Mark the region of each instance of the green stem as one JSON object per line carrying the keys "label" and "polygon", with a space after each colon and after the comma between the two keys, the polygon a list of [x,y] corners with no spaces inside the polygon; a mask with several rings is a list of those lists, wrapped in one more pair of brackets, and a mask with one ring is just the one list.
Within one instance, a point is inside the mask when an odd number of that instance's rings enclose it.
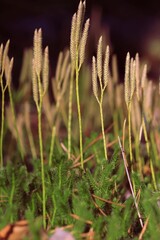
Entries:
{"label": "green stem", "polygon": [[3,83],[1,78],[1,84],[2,96],[1,111],[1,127],[0,142],[0,166],[2,169],[3,165],[3,143],[4,127],[4,111],[5,95],[5,89],[3,87]]}
{"label": "green stem", "polygon": [[138,165],[139,173],[141,177],[141,179],[143,179],[142,168],[142,158],[140,157],[139,146],[139,138],[138,134],[136,134],[135,141],[135,156],[138,162]]}
{"label": "green stem", "polygon": [[154,170],[152,159],[150,157],[150,165],[152,178],[155,191],[156,190],[157,192],[157,187],[155,175]]}
{"label": "green stem", "polygon": [[39,143],[40,152],[41,166],[41,171],[42,187],[42,203],[43,219],[43,227],[46,228],[46,203],[45,194],[46,196],[45,189],[45,180],[44,167],[43,150],[42,132],[42,125],[41,121],[42,115],[42,102],[43,96],[41,83],[39,75],[38,77],[38,81],[39,97],[39,104],[37,104],[38,118],[38,127]]}
{"label": "green stem", "polygon": [[108,160],[107,154],[106,141],[105,137],[104,124],[103,112],[102,105],[102,101],[99,102],[100,112],[101,124],[102,134],[103,140],[104,152],[106,160]]}
{"label": "green stem", "polygon": [[152,131],[150,134],[150,136],[151,142],[153,155],[154,157],[156,166],[159,166],[159,162],[158,153],[156,145],[154,138],[154,135]]}
{"label": "green stem", "polygon": [[131,102],[128,107],[128,127],[129,141],[129,147],[130,159],[131,164],[133,160],[132,150],[132,146],[131,131]]}
{"label": "green stem", "polygon": [[50,148],[49,161],[49,167],[51,167],[53,152],[54,148],[55,136],[55,132],[56,128],[54,125],[52,128],[52,132],[51,141]]}
{"label": "green stem", "polygon": [[82,169],[84,169],[83,151],[82,136],[82,125],[81,114],[80,105],[79,90],[79,74],[78,59],[78,55],[77,53],[76,60],[76,90],[77,106],[78,115],[79,125],[79,134],[80,148],[81,164]]}
{"label": "green stem", "polygon": [[40,151],[41,167],[41,171],[42,187],[42,201],[43,201],[42,205],[43,211],[42,209],[43,213],[43,227],[46,228],[46,219],[45,221],[46,214],[45,193],[45,183],[44,168],[43,153],[42,135],[41,117],[42,109],[41,111],[42,103],[40,99],[40,104],[38,110],[38,127],[39,143]]}
{"label": "green stem", "polygon": [[70,83],[69,99],[69,103],[68,116],[68,159],[72,158],[71,157],[71,129],[72,125],[71,127],[72,123],[72,107],[73,91],[73,83],[74,69],[72,68]]}
{"label": "green stem", "polygon": [[[132,165],[133,159],[132,149],[132,145],[131,130],[131,102],[128,107],[128,127],[129,141],[129,151],[130,155],[131,169],[132,175],[134,171],[133,170],[133,163]],[[136,193],[134,178],[132,178],[132,181],[134,193]]]}

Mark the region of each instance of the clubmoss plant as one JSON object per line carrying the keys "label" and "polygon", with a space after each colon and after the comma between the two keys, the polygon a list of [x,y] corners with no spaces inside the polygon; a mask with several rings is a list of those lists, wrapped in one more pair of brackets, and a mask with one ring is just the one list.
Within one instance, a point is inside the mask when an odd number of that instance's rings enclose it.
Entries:
{"label": "clubmoss plant", "polygon": [[[11,83],[11,73],[14,60],[9,58],[2,44],[0,50],[0,63],[1,85],[10,91],[11,96],[8,104],[5,91],[4,96],[3,122],[0,127],[4,126],[4,138],[3,151],[5,162],[4,166],[0,167],[0,239],[19,239],[13,234],[17,233],[17,223],[27,218],[27,226],[32,225],[31,229],[35,234],[30,239],[43,239],[43,234],[40,230],[42,224],[48,234],[53,234],[57,226],[72,231],[75,239],[159,239],[160,233],[160,198],[159,193],[160,163],[159,159],[160,153],[160,117],[158,84],[148,80],[146,67],[142,68],[136,57],[135,61],[127,54],[125,74],[125,84],[118,83],[118,75],[117,66],[113,58],[111,74],[109,66],[110,57],[108,45],[103,51],[101,36],[98,43],[97,55],[92,60],[92,69],[90,64],[83,65],[84,51],[88,33],[89,19],[86,23],[82,32],[85,7],[85,2],[80,2],[78,11],[73,17],[72,22],[70,51],[60,52],[54,78],[51,82],[51,89],[47,92],[49,67],[48,48],[42,51],[42,29],[35,30],[32,57],[28,54],[21,78],[19,89],[15,91]],[[83,131],[85,135],[85,141],[82,149],[82,138],[77,137],[78,131],[82,131],[81,112],[79,107],[84,106]],[[32,113],[30,98],[31,82],[29,82],[31,69],[33,74],[32,82],[35,107]],[[17,140],[16,127],[18,132],[24,156],[22,162],[15,139]],[[83,96],[79,100],[79,80],[80,68],[81,72],[82,85]],[[72,130],[71,127],[72,114],[77,103],[79,116],[73,117]],[[14,111],[16,115],[16,126],[12,108],[12,101],[14,101]],[[90,97],[90,86],[92,82],[93,89],[93,93]],[[134,161],[129,159],[133,151]],[[10,231],[4,232],[1,228],[5,227]],[[68,93],[69,97],[69,117],[68,114]],[[66,128],[70,137],[70,145],[68,138]],[[127,145],[131,147],[131,151],[127,149]],[[68,82],[69,77],[71,82],[69,87]],[[104,109],[111,109],[107,113]],[[104,132],[104,125],[108,127]],[[128,113],[126,117],[126,104]],[[72,138],[72,151],[70,150]],[[31,63],[33,68],[29,69]],[[73,90],[76,85],[75,94]],[[68,139],[68,150],[66,145]],[[89,81],[92,74],[92,81]],[[36,132],[38,127],[38,137]],[[131,130],[133,135],[131,140]],[[122,136],[121,140],[118,136]]]}
{"label": "clubmoss plant", "polygon": [[[38,125],[39,145],[40,152],[41,166],[41,170],[42,190],[42,194],[43,214],[43,223],[44,229],[46,226],[46,202],[45,185],[44,164],[43,148],[42,131],[41,119],[42,115],[42,104],[43,98],[47,90],[48,86],[49,78],[48,80],[49,74],[49,62],[48,51],[48,47],[46,47],[44,51],[44,55],[43,56],[42,49],[42,31],[41,29],[37,30],[37,28],[34,33],[33,60],[33,70],[32,80],[33,88],[33,98],[35,102],[38,114]],[[42,83],[41,81],[42,78]]]}
{"label": "clubmoss plant", "polygon": [[[84,17],[86,6],[86,2],[84,1],[85,2],[80,1],[77,13],[74,14],[72,20],[71,29],[70,44],[71,64],[72,71],[76,72],[75,73],[76,83],[76,89],[77,109],[78,113],[79,129],[79,137],[80,147],[81,161],[81,165],[82,169],[84,168],[83,157],[82,126],[82,122],[80,105],[79,88],[79,73],[85,58],[85,51],[88,34],[90,19],[86,20],[84,27],[84,30],[83,27]],[[71,133],[71,111],[69,111],[69,121],[70,121],[68,125],[69,127],[69,153],[71,150]],[[70,93],[70,97],[69,104],[70,104],[69,109],[71,109],[72,93]],[[72,88],[72,83],[71,81],[70,91],[72,91],[73,87]],[[70,152],[69,155],[70,157]]]}
{"label": "clubmoss plant", "polygon": [[127,108],[128,116],[128,126],[129,144],[130,161],[132,164],[133,159],[132,148],[131,129],[131,114],[132,100],[135,89],[135,73],[136,61],[131,58],[130,60],[130,55],[128,52],[126,57],[125,72],[125,100]]}
{"label": "clubmoss plant", "polygon": [[[104,65],[102,62],[102,39],[102,35],[99,39],[97,53],[97,62],[95,57],[92,58],[92,76],[93,92],[96,99],[99,105],[101,122],[102,136],[103,136],[104,154],[107,161],[108,159],[107,155],[106,140],[104,128],[104,124],[103,109],[102,104],[103,106],[103,100],[104,92],[106,89],[108,83],[109,77],[109,46],[106,47],[104,62]],[[100,89],[100,97],[98,94],[98,88],[97,77],[98,77]]]}

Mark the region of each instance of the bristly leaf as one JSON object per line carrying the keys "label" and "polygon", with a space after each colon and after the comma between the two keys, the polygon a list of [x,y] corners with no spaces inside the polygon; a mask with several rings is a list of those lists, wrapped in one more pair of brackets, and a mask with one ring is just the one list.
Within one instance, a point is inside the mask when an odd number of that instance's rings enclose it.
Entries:
{"label": "bristly leaf", "polygon": [[2,70],[2,64],[3,50],[3,44],[1,44],[0,47],[0,74]]}
{"label": "bristly leaf", "polygon": [[97,51],[97,74],[100,82],[100,86],[102,89],[102,35],[99,39]]}
{"label": "bristly leaf", "polygon": [[6,59],[7,59],[9,48],[10,40],[8,40],[4,48],[2,60],[2,76],[3,74],[3,73],[5,70]]}
{"label": "bristly leaf", "polygon": [[70,43],[70,52],[71,56],[72,68],[75,69],[76,56],[77,58],[77,55],[79,59],[78,68],[80,69],[83,62],[84,62],[85,52],[85,48],[88,35],[89,23],[89,19],[87,20],[83,29],[84,16],[85,14],[86,4],[85,0],[82,4],[82,1],[80,1],[77,12],[73,15],[72,20],[71,28]]}
{"label": "bristly leaf", "polygon": [[75,38],[74,41],[75,41],[76,49],[74,50],[78,51],[78,47],[80,39],[81,32],[83,23],[82,21],[83,11],[83,5],[81,0],[78,7],[76,22]]}
{"label": "bristly leaf", "polygon": [[141,85],[142,89],[146,88],[145,87],[145,84],[147,76],[147,64],[145,64],[142,72]]}
{"label": "bristly leaf", "polygon": [[14,59],[12,58],[10,61],[8,56],[7,55],[6,61],[5,70],[5,74],[7,85],[10,85],[11,83],[12,75],[12,71]]}
{"label": "bristly leaf", "polygon": [[136,70],[135,68],[136,73],[134,74],[136,74],[135,79],[136,77],[136,91],[137,99],[140,100],[140,69],[138,68],[140,68],[139,64],[140,66],[139,61],[139,54],[137,53],[135,58],[136,64]]}
{"label": "bristly leaf", "polygon": [[34,33],[33,51],[34,55],[34,61],[36,74],[39,76],[41,72],[42,68],[42,31],[41,29],[37,30],[37,28]]}
{"label": "bristly leaf", "polygon": [[84,61],[85,55],[85,49],[87,40],[89,27],[90,21],[90,19],[88,19],[85,24],[84,28],[80,42],[79,53],[79,68],[80,68]]}
{"label": "bristly leaf", "polygon": [[135,89],[135,69],[136,65],[135,60],[131,59],[130,68],[130,101],[132,99]]}
{"label": "bristly leaf", "polygon": [[63,62],[61,68],[61,75],[59,81],[58,88],[60,88],[63,80],[64,80],[68,66],[69,58],[69,51],[67,48],[67,51],[65,51]]}
{"label": "bristly leaf", "polygon": [[71,71],[71,66],[70,63],[67,67],[65,76],[64,77],[63,85],[61,91],[61,95],[62,97],[65,92],[67,88],[68,79],[69,79]]}
{"label": "bristly leaf", "polygon": [[125,101],[128,108],[130,101],[130,55],[128,51],[126,58],[125,69]]}
{"label": "bristly leaf", "polygon": [[35,64],[34,58],[32,61],[32,83],[33,89],[32,87],[33,91],[33,98],[36,104],[38,104],[38,85],[36,73]]}
{"label": "bristly leaf", "polygon": [[61,68],[63,59],[63,52],[61,51],[58,56],[58,59],[56,67],[55,80],[57,81],[57,85],[58,84],[60,77]]}
{"label": "bristly leaf", "polygon": [[75,67],[74,64],[75,66],[76,52],[76,44],[75,40],[76,30],[76,26],[77,18],[76,13],[75,13],[72,18],[71,29],[70,44],[70,50],[72,65],[73,69]]}
{"label": "bristly leaf", "polygon": [[109,78],[109,46],[107,46],[106,49],[104,63],[103,74],[104,88],[104,90],[107,86]]}
{"label": "bristly leaf", "polygon": [[44,51],[43,64],[43,94],[45,94],[47,90],[49,81],[49,58],[48,47],[46,47]]}
{"label": "bristly leaf", "polygon": [[97,100],[98,100],[98,90],[97,79],[97,75],[96,60],[94,56],[93,55],[92,62],[92,78],[93,92]]}

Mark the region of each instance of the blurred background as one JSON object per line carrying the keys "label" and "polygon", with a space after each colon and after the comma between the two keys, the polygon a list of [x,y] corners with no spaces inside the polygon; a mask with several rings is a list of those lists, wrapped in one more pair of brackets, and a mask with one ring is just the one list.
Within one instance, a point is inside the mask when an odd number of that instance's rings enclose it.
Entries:
{"label": "blurred background", "polygon": [[[103,33],[106,43],[110,45],[112,52],[117,54],[120,77],[123,80],[125,58],[128,50],[134,58],[136,52],[139,52],[141,60],[148,63],[149,75],[153,80],[158,80],[160,71],[160,1],[129,0],[103,0],[87,0],[86,18],[91,17],[91,24],[89,41],[88,46],[88,58],[91,62],[91,57],[96,51],[96,47],[99,36]],[[44,46],[48,45],[50,50],[51,71],[54,75],[54,69],[59,51],[63,50],[65,47],[69,46],[70,34],[70,29],[72,16],[77,9],[80,0],[42,0],[0,0],[0,43],[5,43],[9,38],[11,41],[9,53],[10,57],[14,56],[14,63],[13,78],[15,86],[18,86],[18,82],[22,61],[23,52],[25,48],[32,47],[34,29],[41,27],[43,32],[43,42]]]}

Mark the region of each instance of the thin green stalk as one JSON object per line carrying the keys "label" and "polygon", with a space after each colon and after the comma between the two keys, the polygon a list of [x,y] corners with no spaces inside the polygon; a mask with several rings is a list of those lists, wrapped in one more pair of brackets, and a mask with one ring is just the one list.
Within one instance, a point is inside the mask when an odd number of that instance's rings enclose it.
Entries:
{"label": "thin green stalk", "polygon": [[[106,141],[105,137],[104,124],[103,111],[102,106],[102,102],[103,101],[99,102],[100,111],[101,125],[103,140],[104,152],[106,160],[108,160],[107,155]],[[100,98],[103,99],[103,98],[104,97]]]}
{"label": "thin green stalk", "polygon": [[152,159],[151,158],[149,159],[151,171],[153,183],[155,189],[157,192],[157,187],[155,175],[154,170]]}
{"label": "thin green stalk", "polygon": [[[132,166],[133,161],[132,146],[131,130],[131,101],[128,106],[128,127],[129,141],[129,151],[130,157],[131,167],[131,171],[133,175],[133,164]],[[134,193],[136,193],[136,191],[134,179],[132,179],[132,181]]]}
{"label": "thin green stalk", "polygon": [[1,91],[2,97],[1,102],[2,100],[1,105],[1,126],[0,141],[0,167],[2,168],[4,163],[3,162],[3,143],[4,127],[4,113],[5,97],[5,92],[7,88],[7,82],[5,86],[3,84],[2,74],[0,75]]}
{"label": "thin green stalk", "polygon": [[142,125],[144,133],[144,135],[146,143],[146,147],[148,156],[150,156],[150,148],[148,139],[146,127],[144,119],[144,117],[142,117]]}
{"label": "thin green stalk", "polygon": [[131,164],[133,160],[132,150],[132,146],[131,131],[131,102],[128,107],[128,127],[129,141],[129,147],[130,159]]}
{"label": "thin green stalk", "polygon": [[12,94],[10,85],[8,85],[8,89],[10,101],[12,113],[14,121],[14,127],[16,131],[16,133],[18,145],[19,150],[21,157],[22,161],[24,158],[24,154],[22,148],[20,139],[17,127],[15,113],[14,107]]}
{"label": "thin green stalk", "polygon": [[77,52],[76,59],[76,90],[77,106],[78,115],[79,125],[79,136],[80,148],[81,164],[82,169],[84,169],[83,151],[82,136],[82,124],[81,115],[80,104],[79,89],[79,74],[78,59],[78,54]]}
{"label": "thin green stalk", "polygon": [[159,162],[158,153],[156,145],[154,138],[154,135],[152,131],[150,134],[151,143],[152,145],[152,149],[155,161],[156,165],[159,166]]}
{"label": "thin green stalk", "polygon": [[49,161],[49,167],[51,167],[52,159],[54,148],[55,136],[55,132],[56,128],[54,125],[52,128],[52,132],[51,141],[50,148]]}
{"label": "thin green stalk", "polygon": [[135,144],[135,155],[138,162],[138,165],[139,173],[141,177],[142,178],[143,178],[142,169],[142,158],[140,157],[139,146],[139,137],[136,133]]}
{"label": "thin green stalk", "polygon": [[3,165],[3,142],[4,128],[4,103],[5,99],[4,95],[3,84],[1,80],[2,97],[1,110],[1,128],[0,143],[0,166],[2,169]]}
{"label": "thin green stalk", "polygon": [[39,97],[39,104],[37,105],[38,117],[38,127],[39,143],[40,152],[41,166],[41,171],[42,187],[42,202],[43,200],[42,204],[43,218],[43,227],[46,228],[46,201],[45,197],[46,193],[45,188],[45,182],[44,167],[43,150],[42,132],[42,127],[41,123],[42,119],[42,98],[43,98],[41,82],[40,83],[40,78],[38,75],[38,81]]}
{"label": "thin green stalk", "polygon": [[68,159],[72,158],[71,157],[71,136],[72,120],[72,107],[73,91],[73,83],[74,69],[72,68],[70,83],[69,98],[69,103],[68,118]]}
{"label": "thin green stalk", "polygon": [[[38,114],[38,126],[39,146],[40,150],[41,170],[42,190],[42,203],[43,223],[43,227],[46,228],[46,200],[45,181],[44,163],[43,152],[42,129],[42,104],[43,98],[46,92],[48,87],[49,78],[49,64],[48,51],[48,47],[45,48],[44,53],[43,55],[42,50],[42,31],[41,29],[37,30],[37,28],[34,33],[33,60],[33,70],[32,74],[33,92],[33,98],[35,102]],[[42,74],[42,83],[41,80],[41,72]]]}
{"label": "thin green stalk", "polygon": [[39,143],[40,151],[41,167],[41,171],[42,187],[42,198],[43,204],[42,202],[43,214],[43,227],[46,228],[46,219],[45,221],[46,213],[46,209],[45,192],[45,182],[44,169],[43,152],[42,135],[41,117],[42,112],[41,107],[42,107],[42,103],[40,100],[40,104],[38,110],[38,127]]}
{"label": "thin green stalk", "polygon": [[[104,92],[108,84],[109,76],[109,46],[106,47],[105,55],[104,59],[104,63],[102,65],[103,59],[103,54],[102,35],[99,39],[97,50],[97,60],[93,55],[92,62],[92,76],[93,92],[99,105],[100,110],[100,114],[102,133],[103,139],[104,153],[106,160],[108,160],[107,153],[106,142],[104,130],[104,126],[103,111],[102,107],[103,103],[103,98]],[[98,92],[98,88],[100,88],[100,98]],[[99,81],[99,85],[98,87],[97,79],[97,77]]]}

